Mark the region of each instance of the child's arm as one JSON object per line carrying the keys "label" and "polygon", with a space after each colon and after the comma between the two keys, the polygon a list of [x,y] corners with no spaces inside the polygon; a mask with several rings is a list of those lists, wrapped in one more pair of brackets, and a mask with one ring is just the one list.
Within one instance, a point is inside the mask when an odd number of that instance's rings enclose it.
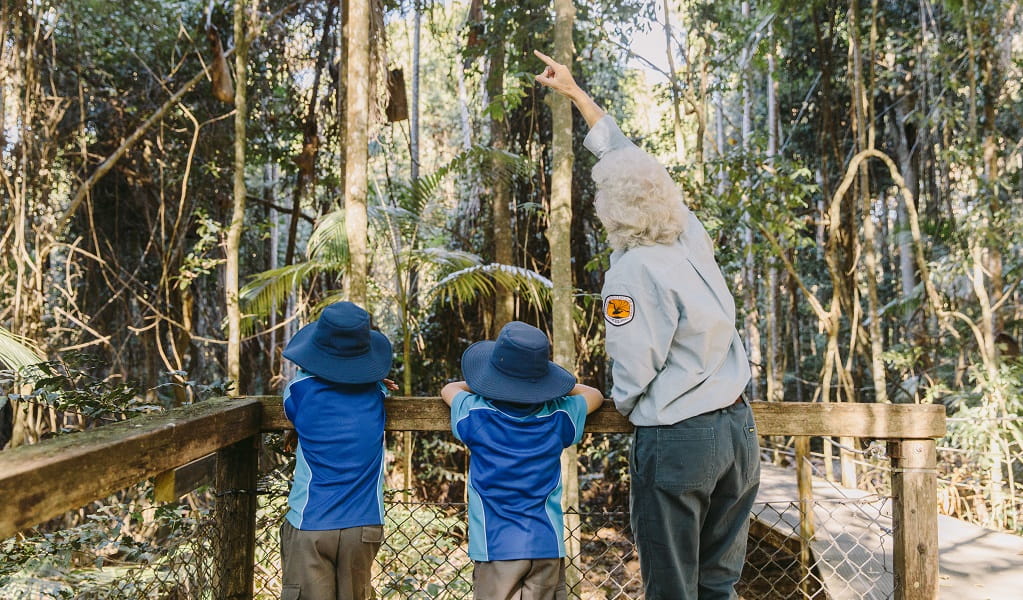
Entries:
{"label": "child's arm", "polygon": [[471,392],[471,390],[465,381],[456,381],[446,384],[441,391],[441,397],[448,406],[451,406],[453,400],[456,395],[461,392]]}
{"label": "child's arm", "polygon": [[587,415],[593,412],[603,405],[604,397],[602,393],[595,388],[582,384],[577,383],[575,386],[567,395],[580,395],[584,397],[587,405]]}

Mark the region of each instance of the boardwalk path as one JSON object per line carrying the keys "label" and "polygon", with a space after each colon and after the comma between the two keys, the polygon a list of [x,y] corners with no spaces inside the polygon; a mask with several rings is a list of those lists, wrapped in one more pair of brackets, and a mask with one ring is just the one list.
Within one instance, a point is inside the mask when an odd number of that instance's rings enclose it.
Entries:
{"label": "boardwalk path", "polygon": [[[891,511],[890,500],[840,486],[815,478],[813,483],[816,535],[812,547],[817,572],[826,586],[829,597],[835,600],[877,600],[893,597]],[[1023,537],[989,530],[947,516],[939,516],[939,561],[941,597],[956,600],[1005,600],[1023,598]],[[764,464],[761,487],[754,510],[758,520],[784,536],[798,537],[798,496],[794,471]]]}

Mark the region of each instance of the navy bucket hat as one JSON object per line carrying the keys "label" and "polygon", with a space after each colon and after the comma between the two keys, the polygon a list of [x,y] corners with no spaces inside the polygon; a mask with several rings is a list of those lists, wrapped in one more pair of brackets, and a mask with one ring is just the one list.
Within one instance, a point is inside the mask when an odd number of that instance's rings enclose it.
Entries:
{"label": "navy bucket hat", "polygon": [[503,327],[496,341],[480,341],[467,348],[462,357],[461,362],[464,379],[473,392],[490,399],[528,404],[539,404],[565,395],[575,386],[576,378],[566,370],[549,360],[550,347],[548,338],[542,331],[525,323],[513,321]]}
{"label": "navy bucket hat", "polygon": [[390,371],[392,362],[392,347],[390,341],[380,332],[371,329],[369,313],[352,302],[337,302],[326,307],[321,313],[319,319],[305,326],[296,333],[283,352],[283,356],[317,377],[336,383],[360,384],[382,381]]}

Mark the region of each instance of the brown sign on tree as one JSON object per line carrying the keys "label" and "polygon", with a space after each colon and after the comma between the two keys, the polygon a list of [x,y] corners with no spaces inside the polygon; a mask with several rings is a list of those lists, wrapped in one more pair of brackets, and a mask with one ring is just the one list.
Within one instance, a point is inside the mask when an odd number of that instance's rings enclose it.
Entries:
{"label": "brown sign on tree", "polygon": [[403,71],[401,68],[388,70],[388,92],[389,98],[386,110],[386,114],[388,122],[395,122],[409,119],[408,103],[407,99],[406,86]]}

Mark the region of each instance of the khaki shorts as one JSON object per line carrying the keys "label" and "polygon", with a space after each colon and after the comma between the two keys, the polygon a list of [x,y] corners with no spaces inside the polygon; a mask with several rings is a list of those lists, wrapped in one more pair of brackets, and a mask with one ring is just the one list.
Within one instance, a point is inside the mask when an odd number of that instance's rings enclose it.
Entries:
{"label": "khaki shorts", "polygon": [[533,560],[515,560],[475,562],[473,577],[474,598],[478,600],[565,600],[567,596],[564,561],[560,559],[537,559]]}
{"label": "khaki shorts", "polygon": [[309,531],[296,529],[286,519],[280,529],[283,575],[281,600],[372,600],[375,596],[371,583],[372,569],[375,557],[383,540],[383,527],[379,525],[355,527],[337,530]]}

